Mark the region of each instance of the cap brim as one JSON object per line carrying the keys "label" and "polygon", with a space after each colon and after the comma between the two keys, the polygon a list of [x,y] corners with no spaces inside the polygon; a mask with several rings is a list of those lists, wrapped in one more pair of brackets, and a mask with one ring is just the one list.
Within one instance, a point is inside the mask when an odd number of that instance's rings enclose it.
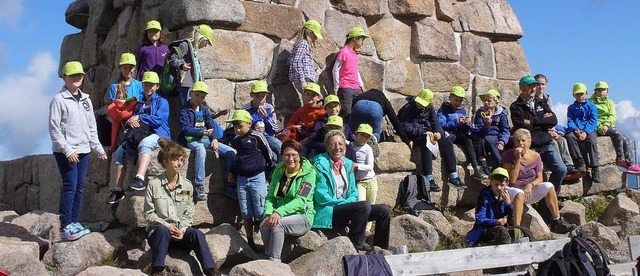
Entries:
{"label": "cap brim", "polygon": [[319,32],[317,32],[313,31],[313,32],[317,38],[318,39],[323,39],[323,35]]}
{"label": "cap brim", "polygon": [[421,105],[425,106],[425,107],[429,105],[429,103],[425,100],[419,97],[416,97],[415,100],[416,102],[421,104]]}

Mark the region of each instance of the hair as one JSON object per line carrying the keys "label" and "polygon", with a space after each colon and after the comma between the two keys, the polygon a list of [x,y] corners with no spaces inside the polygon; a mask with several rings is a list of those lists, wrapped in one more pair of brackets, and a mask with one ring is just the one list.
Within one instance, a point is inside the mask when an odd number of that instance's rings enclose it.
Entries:
{"label": "hair", "polygon": [[538,80],[542,78],[543,79],[547,82],[548,82],[548,78],[545,75],[541,74],[536,74],[534,77],[534,79]]}
{"label": "hair", "polygon": [[309,43],[314,49],[316,46],[315,41],[311,41],[309,38],[310,34],[314,33],[313,32],[305,27],[304,27],[298,32],[297,37],[298,37],[298,41],[302,40],[306,40],[306,41],[311,43]]}
{"label": "hair", "polygon": [[520,136],[524,136],[530,140],[532,139],[530,131],[526,129],[522,128],[519,128],[521,129],[517,129],[514,133],[513,136],[514,140],[515,138]]}
{"label": "hair", "polygon": [[187,158],[187,153],[185,148],[175,143],[171,142],[166,138],[163,137],[158,140],[158,143],[161,149],[158,153],[157,158],[164,168],[164,160],[168,160],[170,161],[177,160],[180,158]]}
{"label": "hair", "polygon": [[497,180],[501,183],[504,183],[502,182],[507,181],[508,183],[508,178],[502,175],[497,174],[493,176],[489,179],[493,180]]}
{"label": "hair", "polygon": [[[145,30],[143,34],[142,44],[145,45],[152,45],[151,41],[148,38],[147,31],[149,30]],[[160,32],[160,37],[158,40],[158,44],[160,45],[165,44],[165,40],[166,38],[161,29]]]}
{"label": "hair", "polygon": [[126,79],[125,81],[123,74],[122,76],[122,72],[120,72],[118,81],[116,85],[116,94],[115,98],[121,100],[126,100],[128,96],[128,91],[126,85]]}
{"label": "hair", "polygon": [[343,131],[341,130],[331,130],[325,134],[324,141],[325,144],[329,144],[329,140],[334,136],[339,135],[345,141],[346,141],[346,137]]}
{"label": "hair", "polygon": [[294,150],[300,155],[302,155],[302,148],[301,144],[297,141],[293,139],[289,139],[289,140],[284,141],[281,146],[281,154],[284,154],[285,149],[290,148]]}

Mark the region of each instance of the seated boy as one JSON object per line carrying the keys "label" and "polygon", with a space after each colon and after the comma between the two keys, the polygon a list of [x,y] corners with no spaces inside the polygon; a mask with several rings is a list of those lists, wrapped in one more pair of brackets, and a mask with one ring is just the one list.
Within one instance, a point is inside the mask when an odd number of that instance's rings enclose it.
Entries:
{"label": "seated boy", "polygon": [[322,119],[326,116],[326,112],[321,102],[322,96],[319,85],[315,83],[308,83],[304,90],[303,97],[304,105],[296,110],[285,126],[284,134],[280,140],[285,141],[291,139],[298,141],[302,141],[301,144],[308,144],[308,138],[318,120]]}
{"label": "seated boy", "polygon": [[589,159],[589,167],[591,167],[591,178],[593,182],[600,182],[599,169],[599,160],[597,148],[597,139],[596,128],[598,120],[598,113],[595,105],[587,100],[588,93],[586,86],[582,83],[576,83],[573,87],[573,95],[576,101],[568,107],[567,111],[568,125],[565,136],[568,144],[570,153],[575,162],[578,171],[585,171],[585,167],[586,161],[582,154],[582,149],[586,152]]}

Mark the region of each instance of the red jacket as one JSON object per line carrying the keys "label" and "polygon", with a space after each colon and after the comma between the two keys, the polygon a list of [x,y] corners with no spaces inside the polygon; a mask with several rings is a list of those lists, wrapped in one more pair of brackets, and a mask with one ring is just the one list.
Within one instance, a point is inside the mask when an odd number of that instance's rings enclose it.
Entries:
{"label": "red jacket", "polygon": [[309,136],[313,129],[317,121],[325,117],[326,113],[323,105],[317,105],[305,104],[294,112],[294,113],[285,126],[286,132],[282,140],[285,141],[289,139],[293,139],[299,141]]}
{"label": "red jacket", "polygon": [[117,138],[121,123],[122,123],[129,119],[132,115],[137,106],[138,102],[134,98],[134,100],[126,102],[121,100],[116,100],[111,103],[108,107],[107,115],[113,120],[112,126],[111,139],[111,149],[114,150],[118,147]]}

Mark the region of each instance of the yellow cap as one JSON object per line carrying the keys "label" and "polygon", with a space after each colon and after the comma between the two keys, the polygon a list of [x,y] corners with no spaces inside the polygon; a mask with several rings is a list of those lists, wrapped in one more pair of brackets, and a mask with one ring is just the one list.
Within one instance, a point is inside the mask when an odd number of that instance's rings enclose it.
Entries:
{"label": "yellow cap", "polygon": [[322,96],[319,85],[315,83],[308,83],[308,84],[305,88],[305,90],[309,90],[314,92],[319,95]]}
{"label": "yellow cap", "polygon": [[146,23],[146,28],[145,30],[155,29],[158,30],[162,30],[162,28],[160,22],[156,20],[151,20]]}
{"label": "yellow cap", "polygon": [[609,87],[607,83],[603,81],[600,81],[596,83],[595,88],[596,89],[608,89]]}
{"label": "yellow cap", "polygon": [[129,65],[136,66],[136,60],[135,56],[131,53],[122,53],[121,57],[120,58],[119,65]]}
{"label": "yellow cap", "polygon": [[66,63],[63,70],[63,75],[69,76],[77,74],[85,74],[81,63],[77,61],[70,61]]}
{"label": "yellow cap", "polygon": [[348,33],[347,38],[365,37],[369,37],[365,32],[362,27],[357,26],[350,29]]}
{"label": "yellow cap", "polygon": [[334,95],[328,95],[328,96],[324,98],[324,106],[328,105],[329,104],[334,102],[339,103],[340,103],[338,96]]}
{"label": "yellow cap", "polygon": [[314,20],[309,20],[304,23],[304,27],[309,30],[313,32],[318,39],[323,39],[323,37],[321,33],[321,29],[322,29],[321,25],[318,21]]}
{"label": "yellow cap", "polygon": [[495,176],[502,176],[506,177],[507,180],[509,180],[509,175],[507,170],[501,167],[499,167],[494,170],[493,171],[489,176],[489,178],[493,178]]}
{"label": "yellow cap", "polygon": [[267,82],[263,80],[258,80],[260,81],[255,81],[252,83],[251,92],[252,93],[269,93],[268,88]]}
{"label": "yellow cap", "polygon": [[159,78],[156,72],[150,71],[148,71],[143,74],[143,77],[141,81],[142,83],[149,82],[147,83],[159,84]]}
{"label": "yellow cap", "polygon": [[243,121],[248,123],[252,123],[252,119],[250,114],[248,111],[244,110],[235,110],[233,114],[231,119],[224,121],[226,122]]}
{"label": "yellow cap", "polygon": [[195,82],[192,88],[192,91],[196,92],[200,92],[207,93],[208,95],[209,89],[208,85],[204,82],[200,81],[196,81],[198,82]]}
{"label": "yellow cap", "polygon": [[210,26],[203,24],[201,25],[199,25],[196,30],[206,38],[207,38],[208,42],[208,44],[213,46],[212,43],[213,36],[214,32],[212,28]]}
{"label": "yellow cap", "polygon": [[456,86],[452,87],[450,94],[452,94],[458,97],[462,98],[466,98],[466,94],[465,89],[459,86]]}
{"label": "yellow cap", "polygon": [[356,133],[363,133],[371,136],[373,132],[373,130],[371,126],[369,124],[363,123],[362,125],[361,123],[356,131]]}
{"label": "yellow cap", "polygon": [[573,87],[573,92],[574,96],[576,94],[585,93],[587,92],[587,88],[585,84],[583,83],[575,83]]}
{"label": "yellow cap", "polygon": [[429,89],[423,89],[420,93],[415,99],[415,101],[419,103],[423,106],[425,107],[427,106],[433,101],[434,97],[434,93]]}
{"label": "yellow cap", "polygon": [[329,116],[326,126],[331,125],[342,127],[343,127],[343,121],[342,117],[341,117],[337,115],[331,115],[333,116]]}
{"label": "yellow cap", "polygon": [[496,101],[499,101],[501,96],[499,92],[498,91],[494,89],[491,89],[484,94],[482,94],[479,96],[482,101],[484,101],[486,96],[488,96],[489,95],[494,97]]}

